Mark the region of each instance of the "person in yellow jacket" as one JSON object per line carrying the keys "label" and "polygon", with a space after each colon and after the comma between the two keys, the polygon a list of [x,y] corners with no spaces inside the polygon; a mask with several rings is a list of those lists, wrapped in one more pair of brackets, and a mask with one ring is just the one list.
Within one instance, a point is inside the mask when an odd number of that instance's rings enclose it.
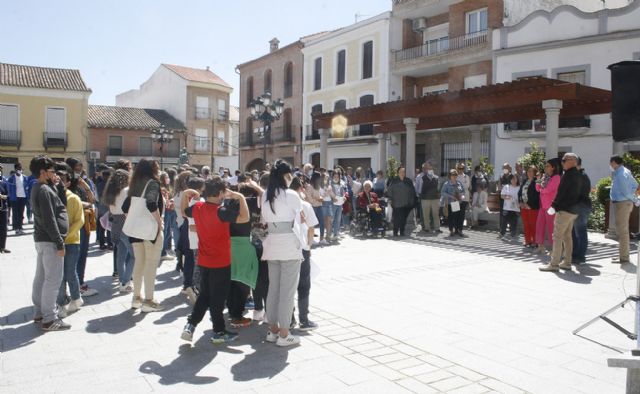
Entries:
{"label": "person in yellow jacket", "polygon": [[[59,196],[66,206],[68,216],[69,228],[68,234],[65,239],[64,273],[57,300],[59,314],[62,318],[68,313],[77,311],[83,304],[83,300],[80,294],[80,285],[76,268],[80,253],[80,231],[83,229],[85,220],[82,202],[79,196],[70,191],[73,187],[72,183],[77,182],[66,170],[60,170],[56,173],[60,179],[56,184],[56,188]],[[68,283],[71,299],[65,309],[66,299],[66,286]]]}

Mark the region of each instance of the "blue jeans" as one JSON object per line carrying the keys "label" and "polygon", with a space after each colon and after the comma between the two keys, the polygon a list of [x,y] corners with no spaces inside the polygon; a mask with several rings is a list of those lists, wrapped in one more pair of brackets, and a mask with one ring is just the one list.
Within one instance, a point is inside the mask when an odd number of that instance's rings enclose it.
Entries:
{"label": "blue jeans", "polygon": [[175,210],[164,210],[164,241],[162,253],[163,256],[166,255],[169,250],[169,243],[173,237],[174,249],[177,249],[177,246],[179,234],[179,230],[176,222],[177,214]]}
{"label": "blue jeans", "polygon": [[117,267],[118,277],[121,285],[124,285],[131,280],[134,264],[135,264],[133,248],[127,236],[122,234],[116,249]]}
{"label": "blue jeans", "polygon": [[332,205],[332,212],[333,220],[332,225],[333,233],[333,237],[335,237],[339,235],[339,233],[342,221],[342,206],[340,205]]}
{"label": "blue jeans", "polygon": [[84,285],[84,276],[86,265],[87,258],[88,254],[89,242],[90,234],[87,233],[84,228],[80,228],[80,250],[78,259],[78,263],[76,267],[78,277],[80,285]]}
{"label": "blue jeans", "polygon": [[573,226],[572,235],[573,241],[572,260],[575,262],[584,262],[586,259],[586,255],[588,243],[588,237],[587,228],[588,218],[591,211],[588,206],[580,206],[577,218]]}
{"label": "blue jeans", "polygon": [[313,207],[313,209],[317,218],[319,223],[320,235],[322,237],[324,237],[325,230],[324,223],[324,218],[322,205],[318,207]]}
{"label": "blue jeans", "polygon": [[[76,270],[77,265],[80,253],[80,244],[65,244],[64,268],[63,275],[63,279],[58,293],[57,300],[57,305],[64,305],[66,304],[65,300],[66,286],[68,284],[71,297],[72,300],[76,300],[80,298],[80,285]],[[81,231],[85,231],[82,228]]]}

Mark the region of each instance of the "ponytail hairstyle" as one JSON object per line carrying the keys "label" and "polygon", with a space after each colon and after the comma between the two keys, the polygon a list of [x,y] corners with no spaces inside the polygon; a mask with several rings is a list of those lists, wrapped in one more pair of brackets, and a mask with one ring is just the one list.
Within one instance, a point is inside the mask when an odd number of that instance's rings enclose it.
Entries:
{"label": "ponytail hairstyle", "polygon": [[104,205],[110,206],[115,204],[116,198],[122,190],[128,186],[129,180],[129,172],[124,169],[117,169],[109,178],[107,182],[106,186],[103,192],[102,201]]}
{"label": "ponytail hairstyle", "polygon": [[292,174],[292,169],[289,163],[282,159],[278,159],[272,167],[270,172],[269,179],[269,184],[267,188],[267,196],[266,198],[270,206],[273,213],[275,213],[273,205],[275,199],[277,195],[282,189],[283,193],[288,188],[287,183],[285,177],[286,174]]}

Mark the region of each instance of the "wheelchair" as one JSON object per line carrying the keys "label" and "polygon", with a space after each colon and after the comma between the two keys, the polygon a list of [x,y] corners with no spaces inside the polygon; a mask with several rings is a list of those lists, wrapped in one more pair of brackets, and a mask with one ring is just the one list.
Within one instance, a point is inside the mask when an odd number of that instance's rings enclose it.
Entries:
{"label": "wheelchair", "polygon": [[357,208],[355,218],[351,221],[349,230],[351,236],[360,236],[367,237],[368,235],[385,237],[388,226],[386,219],[386,201],[380,200],[379,203],[381,210],[376,212],[371,212],[366,208]]}

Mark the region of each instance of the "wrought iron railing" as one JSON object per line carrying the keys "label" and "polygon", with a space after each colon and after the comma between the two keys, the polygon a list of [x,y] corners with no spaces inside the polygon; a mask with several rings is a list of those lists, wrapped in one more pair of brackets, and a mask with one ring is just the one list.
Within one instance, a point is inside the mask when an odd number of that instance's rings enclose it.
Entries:
{"label": "wrought iron railing", "polygon": [[210,138],[206,137],[194,137],[194,151],[197,153],[205,153],[210,152],[211,148],[211,142]]}
{"label": "wrought iron railing", "polygon": [[218,110],[218,120],[221,121],[228,121],[229,117],[228,111],[224,110]]}
{"label": "wrought iron railing", "polygon": [[195,112],[195,118],[198,119],[209,119],[210,117],[210,108],[206,107],[196,107]]}
{"label": "wrought iron railing", "polygon": [[395,53],[395,62],[401,62],[418,58],[434,56],[440,54],[454,51],[466,48],[482,45],[488,42],[489,30],[486,30],[478,32],[472,33],[457,37],[443,39],[426,43],[422,45],[397,51]]}
{"label": "wrought iron railing", "polygon": [[46,147],[62,147],[66,148],[68,140],[68,132],[49,132],[45,131],[43,134],[44,139],[43,140],[43,145]]}
{"label": "wrought iron railing", "polygon": [[0,145],[5,146],[14,146],[19,147],[21,144],[21,130],[0,130]]}

